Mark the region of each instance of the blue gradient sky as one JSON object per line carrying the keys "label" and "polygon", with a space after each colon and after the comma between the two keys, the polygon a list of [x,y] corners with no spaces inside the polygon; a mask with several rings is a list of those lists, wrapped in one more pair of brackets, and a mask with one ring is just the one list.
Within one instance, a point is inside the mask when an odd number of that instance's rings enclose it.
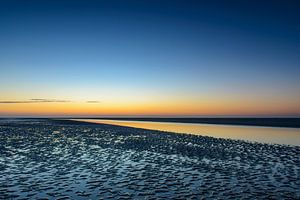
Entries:
{"label": "blue gradient sky", "polygon": [[[69,1],[65,0],[55,1],[18,1],[0,1],[0,101],[20,101],[20,103],[0,103],[0,115],[120,115],[241,115],[300,116],[300,26],[299,1],[160,1]],[[35,98],[66,100],[70,102],[35,102],[28,108],[28,104],[23,102]],[[87,101],[95,101],[100,102],[89,106]],[[56,112],[49,111],[56,108]]]}

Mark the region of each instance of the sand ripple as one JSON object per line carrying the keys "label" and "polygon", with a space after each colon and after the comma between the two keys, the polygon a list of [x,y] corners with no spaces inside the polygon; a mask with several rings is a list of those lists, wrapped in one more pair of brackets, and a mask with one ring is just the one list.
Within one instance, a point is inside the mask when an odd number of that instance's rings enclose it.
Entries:
{"label": "sand ripple", "polygon": [[142,199],[274,199],[300,199],[300,147],[295,147],[280,145],[271,145],[198,136],[113,126],[109,125],[91,125],[74,122],[62,122],[47,120],[36,120],[32,121],[0,121],[0,199]]}

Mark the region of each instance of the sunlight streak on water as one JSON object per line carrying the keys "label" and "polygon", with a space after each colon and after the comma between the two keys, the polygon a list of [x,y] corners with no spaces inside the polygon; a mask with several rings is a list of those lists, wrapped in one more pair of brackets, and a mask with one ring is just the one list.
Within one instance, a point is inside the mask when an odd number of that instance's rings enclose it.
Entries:
{"label": "sunlight streak on water", "polygon": [[137,121],[110,120],[91,119],[76,119],[76,121],[80,121],[96,123],[100,123],[131,127],[165,131],[180,133],[184,133],[222,138],[237,139],[249,141],[265,143],[280,144],[295,145],[300,146],[300,128],[289,128],[267,127],[249,126],[227,125],[200,124],[180,123],[153,122]]}

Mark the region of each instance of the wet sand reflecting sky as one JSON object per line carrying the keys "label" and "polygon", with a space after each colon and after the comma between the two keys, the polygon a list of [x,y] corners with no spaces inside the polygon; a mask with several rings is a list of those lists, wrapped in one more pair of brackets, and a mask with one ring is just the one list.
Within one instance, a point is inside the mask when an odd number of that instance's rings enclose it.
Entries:
{"label": "wet sand reflecting sky", "polygon": [[160,130],[173,132],[180,133],[185,133],[222,138],[238,139],[266,143],[282,144],[295,145],[300,146],[300,128],[284,128],[266,127],[248,126],[226,125],[198,124],[176,123],[154,122],[129,121],[113,120],[84,119],[83,119],[75,119],[81,121],[97,123],[103,123],[116,125],[155,130]]}

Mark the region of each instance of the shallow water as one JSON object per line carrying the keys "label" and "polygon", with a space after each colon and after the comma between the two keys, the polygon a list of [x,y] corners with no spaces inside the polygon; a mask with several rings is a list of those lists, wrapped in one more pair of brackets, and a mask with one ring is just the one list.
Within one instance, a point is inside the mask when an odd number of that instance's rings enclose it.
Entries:
{"label": "shallow water", "polygon": [[198,124],[182,123],[151,122],[112,120],[86,119],[75,119],[79,121],[109,124],[116,125],[155,130],[167,131],[181,133],[185,133],[222,138],[236,139],[256,142],[276,144],[280,144],[293,145],[300,146],[300,128],[289,128],[267,127],[249,126],[227,125]]}

